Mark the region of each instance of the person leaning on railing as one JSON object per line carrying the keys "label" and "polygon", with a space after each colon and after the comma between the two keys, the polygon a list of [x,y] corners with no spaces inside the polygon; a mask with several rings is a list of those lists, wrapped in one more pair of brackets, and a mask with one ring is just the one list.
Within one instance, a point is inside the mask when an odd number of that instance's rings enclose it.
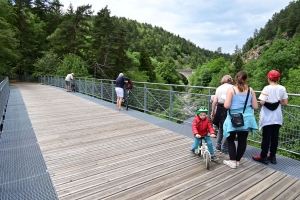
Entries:
{"label": "person leaning on railing", "polygon": [[66,86],[67,92],[70,92],[70,81],[74,79],[73,75],[74,77],[74,73],[70,73],[72,74],[68,74],[65,79],[66,83]]}
{"label": "person leaning on railing", "polygon": [[[277,164],[276,155],[278,144],[279,130],[282,125],[283,121],[283,117],[282,112],[281,105],[288,105],[288,96],[286,90],[284,86],[277,84],[280,79],[280,73],[275,70],[271,70],[267,75],[269,85],[264,87],[259,97],[261,106],[262,104],[260,115],[260,122],[259,120],[260,129],[262,129],[262,134],[261,151],[260,155],[252,156],[253,160],[260,162],[264,164],[269,164],[270,161],[273,164]],[[270,154],[268,154],[270,148]]]}
{"label": "person leaning on railing", "polygon": [[131,80],[127,77],[125,77],[123,73],[120,73],[116,80],[115,90],[117,95],[117,109],[119,110],[123,110],[123,108],[121,106],[124,95],[124,90],[125,80],[127,81]]}

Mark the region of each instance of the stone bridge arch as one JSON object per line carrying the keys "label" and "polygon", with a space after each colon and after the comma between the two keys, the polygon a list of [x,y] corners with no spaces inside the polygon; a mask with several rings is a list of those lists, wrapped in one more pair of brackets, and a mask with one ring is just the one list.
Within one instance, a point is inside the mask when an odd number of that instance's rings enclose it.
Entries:
{"label": "stone bridge arch", "polygon": [[194,72],[194,70],[190,69],[178,69],[177,71],[182,74],[188,79],[189,79],[189,78]]}

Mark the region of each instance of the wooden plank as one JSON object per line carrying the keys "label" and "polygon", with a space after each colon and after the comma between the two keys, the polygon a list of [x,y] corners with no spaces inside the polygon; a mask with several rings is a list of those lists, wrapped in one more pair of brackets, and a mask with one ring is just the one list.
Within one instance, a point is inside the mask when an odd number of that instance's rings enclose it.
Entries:
{"label": "wooden plank", "polygon": [[[200,183],[202,183],[202,184],[206,182],[215,181],[214,179],[218,179],[221,175],[222,177],[224,172],[231,171],[231,169],[224,165],[217,165],[218,167],[211,173],[206,173],[199,175],[188,181],[186,181],[180,184],[176,184],[176,185],[158,193],[154,194],[146,199],[146,200],[150,200],[165,199],[170,198],[170,197],[185,191],[186,190],[190,188],[192,188]],[[241,164],[249,163],[249,161],[244,159],[241,162]]]}
{"label": "wooden plank", "polygon": [[283,177],[287,175],[284,174],[279,172],[276,172],[267,177],[263,176],[263,180],[260,179],[260,176],[258,180],[262,180],[259,182],[255,181],[255,184],[250,183],[251,187],[243,188],[246,191],[241,191],[241,193],[233,198],[233,200],[246,199],[251,199],[255,197],[267,189],[272,185],[273,185],[283,178]]}
{"label": "wooden plank", "polygon": [[[198,158],[196,163],[185,163],[185,162],[178,164],[180,165],[171,166],[168,168],[166,168],[151,174],[145,174],[142,176],[136,176],[129,179],[124,183],[119,185],[118,180],[114,183],[118,185],[113,186],[103,191],[97,191],[97,193],[95,193],[84,198],[87,199],[104,199],[105,197],[115,199],[127,199],[123,196],[129,193],[130,193],[141,186],[141,185],[148,186],[148,183],[161,177],[166,177],[170,178],[172,176],[176,175],[180,172],[181,173],[185,170],[189,170],[193,172],[198,169],[199,164],[200,162]],[[63,199],[65,198],[61,198],[59,199]]]}
{"label": "wooden plank", "polygon": [[[117,173],[120,177],[121,176],[127,173],[132,173],[136,170],[140,170],[153,167],[157,165],[160,165],[166,162],[166,160],[162,158],[166,158],[168,156],[163,155],[163,157],[155,159],[151,159],[147,162],[139,163],[140,164],[134,163],[129,163],[123,166],[119,164],[119,167],[112,167],[103,165],[103,167],[98,169],[98,170],[91,174],[83,173],[82,176],[78,175],[72,176],[68,176],[68,179],[62,179],[64,180],[59,182],[57,181],[55,182],[57,190],[63,189],[67,187],[72,187],[72,185],[82,184],[88,182],[91,176],[94,179],[99,179],[108,176],[112,174],[114,177]],[[182,153],[177,155],[174,159],[185,157],[186,159],[186,154]],[[71,181],[66,181],[68,180],[73,180]]]}
{"label": "wooden plank", "polygon": [[[121,187],[120,185],[124,184],[130,181],[136,179],[140,179],[138,178],[146,176],[151,176],[151,174],[155,174],[170,167],[171,166],[181,165],[185,165],[185,167],[189,166],[190,165],[185,163],[190,160],[194,158],[190,158],[192,157],[183,156],[170,161],[169,160],[163,163],[159,163],[158,162],[156,166],[153,165],[139,169],[137,169],[130,174],[124,173],[121,175],[115,174],[110,176],[107,180],[110,180],[103,183],[103,182],[96,181],[93,183],[92,181],[88,183],[89,185],[81,187],[81,185],[78,186],[78,188],[72,188],[72,192],[67,195],[63,194],[60,196],[61,198],[64,196],[68,199],[74,199],[83,198],[108,189],[111,188],[116,188]],[[122,171],[119,172],[122,173]]]}
{"label": "wooden plank", "polygon": [[272,185],[266,190],[260,194],[258,195],[254,198],[252,199],[273,199],[280,195],[282,193],[286,190],[298,180],[294,177],[289,176],[285,176],[283,179],[279,180],[276,184]]}
{"label": "wooden plank", "polygon": [[[201,181],[196,183],[195,185],[192,185],[184,191],[180,193],[176,194],[167,199],[174,199],[178,200],[185,199],[189,199],[207,191],[213,188],[217,187],[218,191],[223,188],[218,186],[221,185],[221,184],[227,182],[237,176],[242,177],[240,176],[245,176],[244,172],[251,169],[256,167],[255,163],[250,162],[246,162],[248,163],[242,167],[236,169],[232,169],[228,167],[226,168],[230,169],[226,171],[218,176],[215,176],[210,179]],[[261,170],[261,168],[258,169]]]}
{"label": "wooden plank", "polygon": [[[166,155],[168,156],[175,155],[177,156],[179,152],[175,150],[179,148],[188,148],[189,143],[183,143],[180,139],[179,143],[177,140],[177,142],[173,141],[170,145],[173,145],[167,149],[169,150],[167,152],[165,146],[155,146],[148,149],[146,151],[142,149],[140,150],[123,154],[120,154],[116,156],[110,157],[103,159],[95,160],[95,162],[82,163],[82,164],[71,167],[67,169],[59,170],[61,171],[55,170],[55,176],[51,178],[55,181],[55,180],[59,180],[65,177],[66,175],[64,174],[70,174],[76,176],[80,175],[80,172],[85,173],[89,171],[99,170],[99,168],[106,167],[110,168],[111,169],[117,168],[121,165],[122,166],[134,163],[138,163],[155,156],[158,154],[162,156]],[[175,145],[177,146],[172,146]],[[87,170],[90,169],[92,170]],[[85,174],[88,175],[90,174]]]}
{"label": "wooden plank", "polygon": [[280,199],[289,200],[293,200],[298,198],[296,197],[300,197],[300,180],[298,180],[283,192],[276,197],[275,200],[282,200]]}

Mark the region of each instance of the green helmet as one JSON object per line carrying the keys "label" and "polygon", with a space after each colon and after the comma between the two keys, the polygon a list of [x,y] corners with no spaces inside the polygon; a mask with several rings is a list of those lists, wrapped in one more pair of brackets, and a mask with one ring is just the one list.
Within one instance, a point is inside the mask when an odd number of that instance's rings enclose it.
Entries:
{"label": "green helmet", "polygon": [[200,113],[204,113],[208,114],[208,110],[203,106],[201,107],[196,111],[196,115],[199,115]]}

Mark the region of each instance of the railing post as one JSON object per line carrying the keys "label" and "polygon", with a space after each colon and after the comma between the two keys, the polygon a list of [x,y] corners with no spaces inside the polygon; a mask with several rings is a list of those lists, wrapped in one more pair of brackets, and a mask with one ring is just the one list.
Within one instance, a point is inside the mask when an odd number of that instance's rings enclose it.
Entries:
{"label": "railing post", "polygon": [[209,88],[209,92],[208,101],[208,116],[210,116],[211,112],[211,106],[210,99],[212,94],[212,90],[213,89]]}
{"label": "railing post", "polygon": [[100,98],[103,99],[103,80],[101,80],[100,85]]}
{"label": "railing post", "polygon": [[87,93],[87,82],[85,77],[84,84],[84,89],[86,95]]}
{"label": "railing post", "polygon": [[95,79],[93,77],[92,82],[92,97],[94,97],[94,91]]}
{"label": "railing post", "polygon": [[112,80],[111,82],[111,87],[112,95],[111,93],[112,99],[111,98],[112,102],[113,104],[114,102],[114,98],[115,100],[114,95],[114,85]]}
{"label": "railing post", "polygon": [[145,114],[147,110],[147,90],[146,83],[144,83],[144,107],[143,105],[144,108],[143,109]]}
{"label": "railing post", "polygon": [[169,116],[169,120],[172,121],[172,105],[173,97],[172,99],[173,94],[172,96],[173,92],[173,89],[171,84],[170,86],[170,96],[169,100],[170,98],[170,103]]}

